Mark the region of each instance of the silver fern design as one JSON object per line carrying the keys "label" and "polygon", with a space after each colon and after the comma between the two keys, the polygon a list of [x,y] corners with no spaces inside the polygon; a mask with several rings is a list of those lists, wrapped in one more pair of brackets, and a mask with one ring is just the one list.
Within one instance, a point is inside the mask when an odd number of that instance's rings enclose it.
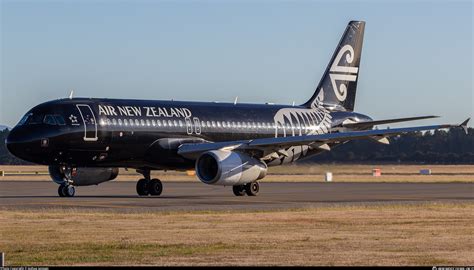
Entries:
{"label": "silver fern design", "polygon": [[[332,121],[332,117],[327,109],[321,105],[324,98],[324,90],[322,89],[311,105],[311,108],[285,108],[278,110],[274,117],[275,129],[275,137],[278,137],[282,130],[283,137],[291,136],[314,135],[328,133],[330,130]],[[286,155],[280,158],[280,164],[292,162],[307,155],[309,146],[304,145],[302,146],[293,146],[285,149]]]}
{"label": "silver fern design", "polygon": [[[331,80],[332,87],[336,96],[339,101],[345,101],[347,94],[347,82],[353,82],[357,80],[358,67],[351,67],[345,65],[351,64],[354,60],[354,55],[355,55],[353,47],[350,45],[344,45],[339,51],[334,61],[331,66],[329,75]],[[341,60],[345,54],[345,61],[341,64]],[[341,81],[338,88],[336,81]]]}
{"label": "silver fern design", "polygon": [[311,108],[285,108],[278,110],[274,117],[275,129],[275,137],[278,137],[280,129],[283,131],[283,137],[290,136],[312,135],[328,133],[331,127],[332,118],[328,110],[324,107],[322,105],[324,98],[324,90],[322,89],[311,105]]}

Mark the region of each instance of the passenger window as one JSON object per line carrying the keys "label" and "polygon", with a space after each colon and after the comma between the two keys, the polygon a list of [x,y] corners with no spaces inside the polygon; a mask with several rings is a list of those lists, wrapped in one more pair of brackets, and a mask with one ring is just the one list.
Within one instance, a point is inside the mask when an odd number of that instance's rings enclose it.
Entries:
{"label": "passenger window", "polygon": [[224,120],[222,123],[222,127],[225,128],[226,128],[226,122]]}
{"label": "passenger window", "polygon": [[117,121],[114,117],[114,119],[112,119],[112,122],[114,126],[117,125]]}
{"label": "passenger window", "polygon": [[157,120],[157,125],[160,126],[161,126],[161,121],[159,120]]}
{"label": "passenger window", "polygon": [[173,124],[171,120],[168,120],[168,124],[171,128],[173,125]]}
{"label": "passenger window", "polygon": [[150,126],[150,120],[148,118],[146,121],[147,126]]}
{"label": "passenger window", "polygon": [[54,117],[58,125],[64,125],[66,124],[64,118],[60,115],[55,115]]}
{"label": "passenger window", "polygon": [[218,120],[217,123],[217,127],[219,127],[220,129],[221,125],[219,121]]}
{"label": "passenger window", "polygon": [[151,123],[152,121],[152,126],[156,126],[156,122],[153,118],[152,120]]}
{"label": "passenger window", "polygon": [[46,115],[44,118],[43,122],[46,124],[52,125],[56,125],[56,122],[53,116],[51,115]]}

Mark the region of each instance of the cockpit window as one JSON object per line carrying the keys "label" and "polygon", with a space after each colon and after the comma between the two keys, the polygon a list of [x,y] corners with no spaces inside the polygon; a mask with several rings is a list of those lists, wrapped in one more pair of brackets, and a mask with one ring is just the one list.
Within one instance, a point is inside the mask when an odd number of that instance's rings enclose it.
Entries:
{"label": "cockpit window", "polygon": [[61,115],[54,115],[54,117],[58,125],[65,125],[66,123],[64,119]]}
{"label": "cockpit window", "polygon": [[30,114],[28,118],[27,119],[25,124],[29,125],[34,124],[39,124],[43,122],[43,120],[44,116],[40,114]]}
{"label": "cockpit window", "polygon": [[46,115],[44,118],[43,122],[46,124],[52,125],[56,125],[56,121],[54,117],[52,116],[54,115]]}
{"label": "cockpit window", "polygon": [[19,122],[18,125],[23,125],[27,122],[28,118],[33,114],[29,113],[25,115],[24,115]]}

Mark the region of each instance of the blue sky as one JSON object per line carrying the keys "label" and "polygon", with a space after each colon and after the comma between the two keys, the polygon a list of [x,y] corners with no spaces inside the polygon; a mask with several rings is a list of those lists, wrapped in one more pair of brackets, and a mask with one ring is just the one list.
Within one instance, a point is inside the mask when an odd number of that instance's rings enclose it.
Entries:
{"label": "blue sky", "polygon": [[471,1],[259,1],[1,1],[1,62],[0,123],[13,126],[29,108],[44,101],[68,96],[70,89],[74,89],[75,96],[94,97],[212,101],[233,101],[237,95],[240,102],[257,103],[271,102],[284,104],[303,103],[311,96],[348,21],[353,19],[367,21],[360,71],[355,111],[368,114],[377,119],[430,114],[441,115],[442,119],[428,120],[432,123],[457,123],[474,114],[473,79],[473,5]]}

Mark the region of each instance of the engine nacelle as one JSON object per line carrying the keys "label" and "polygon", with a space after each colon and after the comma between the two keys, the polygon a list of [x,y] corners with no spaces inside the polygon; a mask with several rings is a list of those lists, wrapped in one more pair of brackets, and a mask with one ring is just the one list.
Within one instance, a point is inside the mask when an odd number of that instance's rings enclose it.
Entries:
{"label": "engine nacelle", "polygon": [[222,150],[214,150],[203,153],[197,160],[195,167],[196,173],[198,177],[202,182],[207,184],[228,186],[241,185],[252,182],[256,180],[261,179],[266,176],[267,168],[266,164],[261,161],[242,153]]}
{"label": "engine nacelle", "polygon": [[[71,173],[70,179],[72,180],[72,184],[76,186],[82,186],[95,185],[107,181],[113,180],[118,176],[119,170],[118,168],[97,168],[81,167],[77,168],[75,172]],[[60,166],[49,166],[49,173],[52,179],[55,183],[62,184],[66,182],[68,178],[66,175],[68,173],[65,169]]]}

